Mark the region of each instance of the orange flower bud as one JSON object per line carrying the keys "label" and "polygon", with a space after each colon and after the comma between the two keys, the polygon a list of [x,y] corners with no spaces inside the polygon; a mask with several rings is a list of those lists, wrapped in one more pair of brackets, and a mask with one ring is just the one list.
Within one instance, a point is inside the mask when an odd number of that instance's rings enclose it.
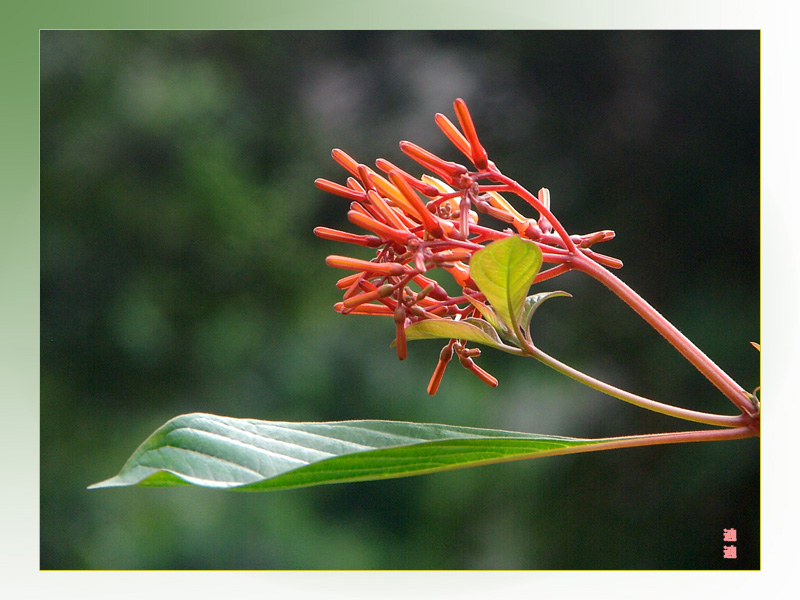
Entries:
{"label": "orange flower bud", "polygon": [[409,239],[416,237],[411,233],[407,231],[400,231],[376,220],[369,216],[354,210],[350,210],[347,215],[349,220],[356,225],[374,233],[379,236],[382,240],[388,240],[396,243],[402,246],[406,245]]}
{"label": "orange flower bud", "polygon": [[456,185],[460,176],[468,173],[466,167],[440,158],[411,142],[401,141],[399,146],[403,152],[426,168],[445,178],[450,185]]}
{"label": "orange flower bud", "polygon": [[326,258],[326,264],[331,267],[382,274],[384,275],[395,276],[403,275],[407,273],[406,267],[401,264],[389,262],[383,263],[379,263],[348,257],[335,255],[331,255]]}
{"label": "orange flower bud", "polygon": [[376,190],[392,203],[400,208],[409,215],[419,220],[413,207],[394,185],[381,176],[374,172],[370,174],[370,182]]}
{"label": "orange flower bud", "polygon": [[448,262],[469,261],[472,255],[472,251],[464,249],[455,249],[451,250],[445,250],[435,253],[432,257],[432,259],[435,264],[439,264]]}
{"label": "orange flower bud", "polygon": [[451,121],[444,115],[440,113],[437,113],[434,118],[435,122],[450,141],[468,158],[472,159],[472,153],[469,143]]}
{"label": "orange flower bud", "polygon": [[337,288],[341,289],[345,289],[350,287],[362,277],[364,273],[354,273],[338,280],[336,284]]}
{"label": "orange flower bud", "polygon": [[332,150],[332,158],[355,177],[359,177],[358,164],[355,160],[342,150],[337,148]]}
{"label": "orange flower bud", "polygon": [[454,341],[451,341],[444,347],[440,353],[439,360],[427,388],[428,395],[435,395],[440,384],[446,368],[453,355],[453,349]]}
{"label": "orange flower bud", "polygon": [[414,276],[413,281],[426,290],[429,286],[432,290],[427,293],[427,295],[439,301],[443,301],[449,299],[449,296],[447,292],[438,282],[423,275],[419,274]]}
{"label": "orange flower bud", "polygon": [[361,185],[360,181],[353,177],[348,177],[347,182],[348,187],[358,192],[361,192],[363,199],[363,194],[365,194],[366,190],[363,185]]}
{"label": "orange flower bud", "polygon": [[359,177],[362,183],[367,192],[374,188],[370,180],[370,176],[371,172],[365,165],[359,163],[358,168]]}
{"label": "orange flower bud", "polygon": [[362,304],[350,310],[344,307],[344,302],[339,302],[334,305],[334,309],[338,312],[344,314],[368,315],[387,316],[393,314],[393,310],[385,305],[371,304]]}
{"label": "orange flower bud", "polygon": [[469,267],[460,262],[457,262],[452,265],[454,266],[446,268],[446,269],[455,279],[459,286],[466,288],[471,281],[469,271]]}
{"label": "orange flower bud", "polygon": [[356,191],[348,187],[320,178],[317,178],[314,183],[317,187],[322,190],[336,195],[344,197],[350,200],[363,201],[365,193]]}
{"label": "orange flower bud", "polygon": [[454,106],[459,123],[470,146],[471,151],[470,156],[472,161],[479,170],[485,170],[488,166],[488,157],[486,151],[479,142],[475,128],[465,102],[460,97],[454,101]]}
{"label": "orange flower bud", "polygon": [[401,220],[397,212],[387,204],[377,191],[370,189],[367,194],[370,202],[374,208],[376,213],[382,218],[384,222],[394,228],[402,231],[408,229]]}
{"label": "orange flower bud", "polygon": [[382,158],[378,158],[376,161],[376,166],[387,174],[391,171],[396,171],[413,187],[421,193],[426,196],[433,198],[439,195],[440,191],[435,186],[415,178],[392,163]]}
{"label": "orange flower bud", "polygon": [[498,380],[480,367],[470,358],[466,356],[460,355],[459,358],[462,365],[473,373],[485,383],[493,387],[497,387],[498,383]]}
{"label": "orange flower bud", "polygon": [[384,284],[368,292],[350,297],[343,301],[343,306],[347,309],[351,309],[357,306],[383,298],[391,294],[396,287],[391,284]]}
{"label": "orange flower bud", "polygon": [[374,248],[380,246],[382,242],[378,236],[354,234],[320,226],[314,229],[314,234],[321,238],[329,240],[360,245]]}
{"label": "orange flower bud", "polygon": [[412,206],[422,222],[424,229],[434,237],[442,237],[443,231],[438,221],[422,201],[417,194],[397,171],[390,171],[389,178],[395,186]]}

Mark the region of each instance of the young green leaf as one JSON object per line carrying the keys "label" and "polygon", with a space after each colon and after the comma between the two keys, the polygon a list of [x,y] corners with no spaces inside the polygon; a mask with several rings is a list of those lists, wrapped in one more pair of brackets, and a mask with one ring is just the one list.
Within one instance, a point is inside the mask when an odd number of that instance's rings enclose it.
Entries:
{"label": "young green leaf", "polygon": [[527,331],[529,327],[532,317],[537,308],[546,300],[553,297],[557,297],[561,296],[566,297],[573,297],[569,293],[562,291],[555,291],[551,292],[544,292],[528,296],[525,300],[520,322],[523,331]]}
{"label": "young green leaf", "polygon": [[604,440],[590,440],[432,424],[384,421],[354,421],[319,423],[271,422],[195,413],[174,418],[155,431],[130,457],[117,476],[89,487],[96,488],[127,486],[169,486],[188,485],[249,491],[265,491],[331,483],[386,479],[543,456],[586,451]]}
{"label": "young green leaf", "polygon": [[498,314],[510,329],[515,330],[520,322],[526,294],[542,264],[542,253],[536,244],[514,235],[507,238],[493,242],[475,253],[470,260],[470,276]]}
{"label": "young green leaf", "polygon": [[477,300],[467,295],[465,297],[479,312],[484,319],[499,333],[506,336],[508,332],[505,328],[505,324],[500,320],[492,309],[484,303]]}
{"label": "young green leaf", "polygon": [[501,341],[495,329],[487,322],[477,319],[470,318],[463,321],[454,321],[450,319],[432,319],[419,321],[407,327],[405,331],[407,340],[412,340],[436,338],[466,340],[507,351],[517,349],[506,345]]}

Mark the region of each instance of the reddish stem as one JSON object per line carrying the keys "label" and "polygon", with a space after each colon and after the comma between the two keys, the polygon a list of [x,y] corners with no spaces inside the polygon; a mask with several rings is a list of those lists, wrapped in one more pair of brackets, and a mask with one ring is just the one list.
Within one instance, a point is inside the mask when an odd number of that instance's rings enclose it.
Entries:
{"label": "reddish stem", "polygon": [[568,263],[574,268],[589,275],[605,285],[655,329],[736,406],[744,413],[753,417],[753,426],[758,428],[758,412],[749,400],[750,395],[662,315],[616,276],[580,252],[575,252]]}
{"label": "reddish stem", "polygon": [[532,194],[517,182],[504,175],[494,168],[489,175],[492,179],[505,183],[508,187],[508,191],[517,195],[536,209],[540,214],[546,218],[555,230],[564,246],[568,251],[574,253],[577,248],[565,229],[553,214],[537,197]]}
{"label": "reddish stem", "polygon": [[547,453],[548,456],[616,449],[680,443],[733,440],[754,437],[754,432],[748,427],[744,426],[735,428],[708,430],[702,430],[630,436],[606,439],[587,446],[569,447]]}

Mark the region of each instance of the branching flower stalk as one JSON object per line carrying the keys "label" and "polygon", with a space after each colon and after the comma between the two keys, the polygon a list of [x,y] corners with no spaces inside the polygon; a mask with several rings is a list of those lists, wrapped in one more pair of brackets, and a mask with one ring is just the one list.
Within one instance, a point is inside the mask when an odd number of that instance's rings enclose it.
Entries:
{"label": "branching flower stalk", "polygon": [[[377,159],[375,170],[336,148],[331,155],[350,175],[344,185],[323,179],[316,180],[316,187],[351,201],[347,219],[367,233],[351,233],[324,227],[314,229],[318,237],[369,248],[375,255],[364,259],[338,255],[328,256],[327,265],[354,272],[337,281],[344,298],[334,306],[339,313],[390,316],[395,324],[395,345],[399,360],[407,356],[407,340],[426,338],[447,339],[427,389],[435,395],[447,365],[455,355],[461,364],[490,386],[497,386],[497,380],[474,362],[482,350],[468,344],[479,343],[519,356],[529,356],[594,389],[643,408],[680,419],[728,429],[679,432],[617,438],[593,449],[743,438],[760,435],[760,406],[755,394],[748,393],[650,305],[609,270],[622,267],[620,260],[594,251],[594,245],[614,239],[614,231],[604,230],[582,235],[570,235],[551,210],[549,190],[543,188],[535,195],[507,176],[488,158],[463,99],[453,103],[459,128],[443,114],[435,115],[435,122],[449,140],[471,162],[471,168],[441,158],[408,141],[399,142],[401,150],[430,173],[417,178],[384,159]],[[570,295],[563,292],[547,292],[526,296],[529,287],[574,270],[587,274],[610,289],[671,344],[739,409],[740,415],[709,414],[651,400],[604,383],[553,358],[537,347],[530,333],[530,321],[539,304],[552,297]],[[452,296],[429,273],[437,269],[448,271],[461,290]],[[538,218],[528,218],[518,211],[503,194],[521,199],[538,213]],[[485,214],[506,225],[501,230],[479,223],[479,214]]]}

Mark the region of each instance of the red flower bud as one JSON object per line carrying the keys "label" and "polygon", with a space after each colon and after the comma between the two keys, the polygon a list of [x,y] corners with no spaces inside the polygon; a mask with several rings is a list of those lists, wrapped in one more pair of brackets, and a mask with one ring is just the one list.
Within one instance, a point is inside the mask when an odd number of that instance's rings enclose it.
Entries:
{"label": "red flower bud", "polygon": [[435,122],[450,141],[468,158],[472,159],[472,154],[469,142],[466,139],[450,120],[444,115],[440,113],[437,113],[434,118]]}
{"label": "red flower bud", "polygon": [[428,395],[435,395],[441,382],[443,376],[447,365],[451,359],[453,354],[453,346],[456,341],[452,340],[441,350],[439,360],[427,388]]}
{"label": "red flower bud", "polygon": [[376,236],[354,234],[325,227],[317,227],[312,231],[319,237],[328,240],[354,244],[363,246],[376,248],[382,244],[381,239]]}
{"label": "red flower bud", "polygon": [[355,160],[342,150],[338,149],[333,149],[331,154],[333,159],[355,177],[359,177],[358,164]]}
{"label": "red flower bud", "polygon": [[331,267],[382,274],[392,276],[404,275],[408,272],[406,267],[401,264],[391,262],[377,263],[345,256],[331,255],[326,258],[326,264]]}
{"label": "red flower bud", "polygon": [[405,246],[410,238],[417,237],[407,231],[401,231],[378,221],[367,215],[352,209],[347,215],[349,220],[356,225],[374,233],[379,236],[382,240],[391,241],[403,246]]}
{"label": "red flower bud", "polygon": [[416,214],[420,219],[425,230],[433,236],[437,238],[442,237],[443,231],[436,217],[428,211],[427,207],[421,200],[417,194],[397,171],[391,171],[389,174],[389,179],[401,193],[414,209]]}
{"label": "red flower bud", "polygon": [[454,101],[454,106],[459,123],[470,146],[471,151],[470,156],[473,163],[478,170],[485,170],[488,166],[488,159],[487,152],[479,142],[475,128],[465,102],[460,97]]}
{"label": "red flower bud", "polygon": [[378,158],[376,161],[376,166],[387,174],[391,171],[396,171],[414,188],[424,195],[429,197],[434,198],[440,195],[440,191],[434,186],[428,183],[422,181],[412,176],[392,163],[382,158]]}
{"label": "red flower bud", "polygon": [[448,184],[456,186],[460,176],[468,173],[466,167],[440,158],[411,142],[401,141],[399,146],[403,152],[426,168],[444,178]]}
{"label": "red flower bud", "polygon": [[344,197],[350,200],[363,201],[365,195],[364,192],[360,192],[333,182],[318,177],[314,182],[317,187],[322,190],[340,196]]}

